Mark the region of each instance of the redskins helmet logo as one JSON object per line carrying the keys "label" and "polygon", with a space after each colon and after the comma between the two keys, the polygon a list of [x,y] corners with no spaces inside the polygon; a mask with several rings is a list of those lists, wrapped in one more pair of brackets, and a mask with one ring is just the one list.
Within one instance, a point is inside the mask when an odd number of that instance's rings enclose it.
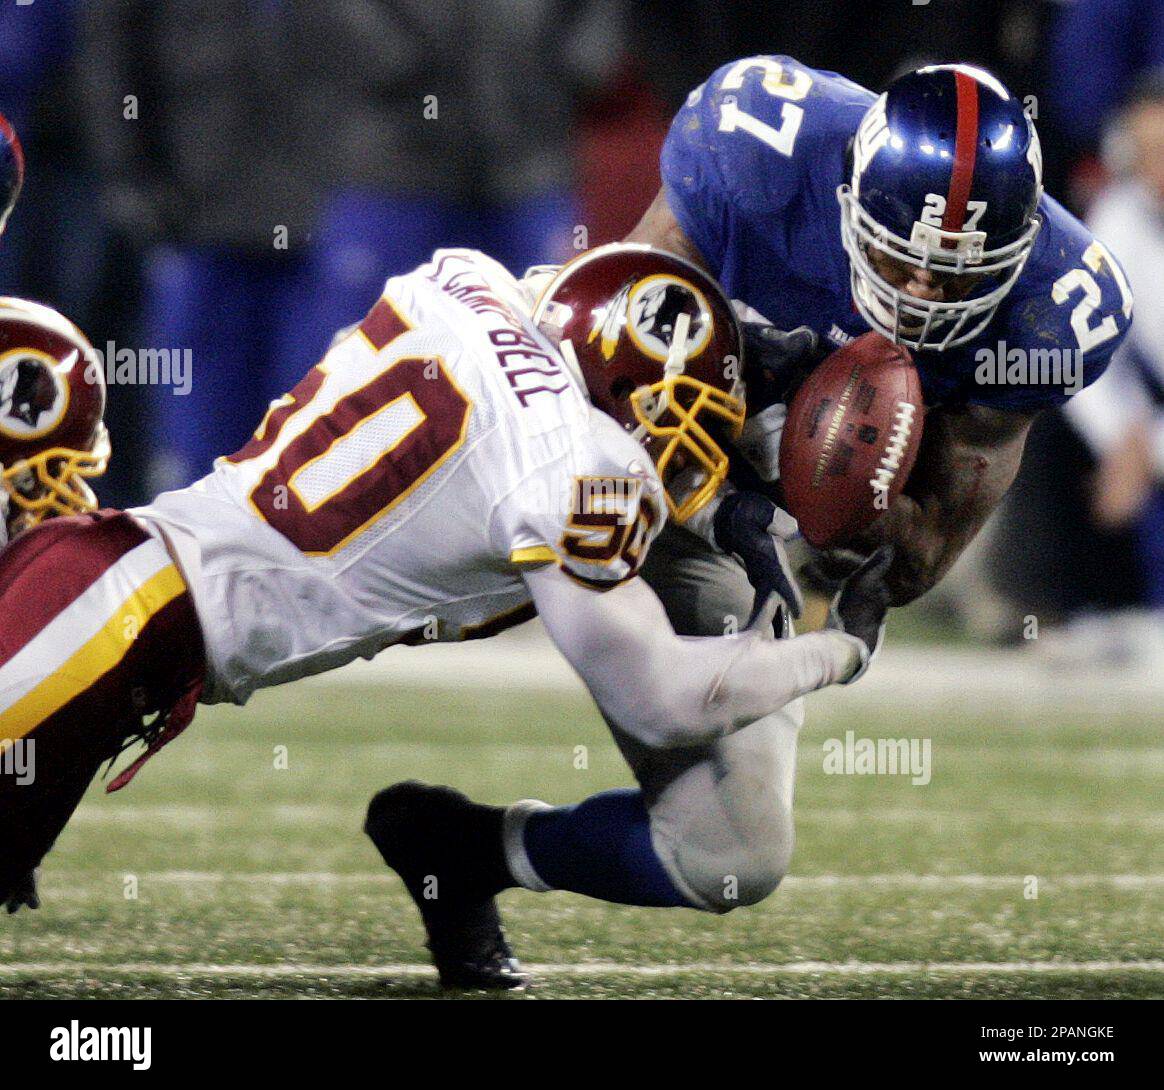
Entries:
{"label": "redskins helmet logo", "polygon": [[679,315],[686,313],[689,317],[686,358],[690,359],[699,355],[711,340],[713,325],[710,305],[701,291],[685,279],[668,273],[649,276],[625,286],[595,324],[588,338],[588,344],[600,336],[603,355],[608,359],[614,355],[624,328],[633,343],[647,357],[662,362],[667,360]]}
{"label": "redskins helmet logo", "polygon": [[29,440],[39,438],[51,432],[63,420],[68,402],[67,388],[56,372],[57,361],[50,356],[32,349],[19,348],[0,356],[0,435],[19,440]]}

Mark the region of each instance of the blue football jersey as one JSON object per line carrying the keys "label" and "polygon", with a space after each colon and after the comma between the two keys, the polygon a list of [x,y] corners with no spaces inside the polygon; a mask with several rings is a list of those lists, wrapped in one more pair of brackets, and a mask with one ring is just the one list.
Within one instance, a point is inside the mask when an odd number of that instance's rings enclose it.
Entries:
{"label": "blue football jersey", "polygon": [[[846,180],[847,151],[863,116],[877,96],[838,74],[811,69],[787,57],[753,57],[722,67],[691,94],[673,122],[660,159],[663,182],[671,211],[730,296],[745,302],[782,329],[805,324],[836,346],[870,329],[852,301],[849,260],[842,244],[837,188]],[[928,404],[979,404],[1003,410],[1031,412],[1061,402],[1099,377],[1131,324],[1132,296],[1124,273],[1110,253],[1081,222],[1046,195],[1038,206],[1043,225],[1021,277],[985,329],[971,341],[944,351],[923,350],[914,353]]]}

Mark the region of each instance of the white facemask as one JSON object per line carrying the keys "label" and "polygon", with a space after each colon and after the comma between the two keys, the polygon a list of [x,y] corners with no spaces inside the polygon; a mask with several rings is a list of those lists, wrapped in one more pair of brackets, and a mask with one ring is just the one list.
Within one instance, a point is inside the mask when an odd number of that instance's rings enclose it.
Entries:
{"label": "white facemask", "polygon": [[[980,232],[949,233],[917,223],[913,239],[905,239],[888,231],[868,214],[849,185],[841,185],[836,192],[841,209],[842,240],[850,262],[852,295],[859,312],[873,329],[895,342],[913,349],[944,350],[968,342],[983,331],[1019,277],[1029,257],[1042,223],[1037,215],[1022,236],[1014,242],[994,250],[985,250],[986,236]],[[996,283],[990,290],[956,301],[923,300],[899,289],[876,270],[870,258],[870,251],[877,251],[899,263],[946,274],[989,278]]]}

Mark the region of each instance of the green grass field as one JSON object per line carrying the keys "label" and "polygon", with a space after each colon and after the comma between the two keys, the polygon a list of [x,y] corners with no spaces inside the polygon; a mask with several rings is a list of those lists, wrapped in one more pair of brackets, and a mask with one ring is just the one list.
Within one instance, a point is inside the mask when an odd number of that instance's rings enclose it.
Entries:
{"label": "green grass field", "polygon": [[[517,953],[539,970],[536,988],[519,997],[1164,997],[1164,738],[1152,718],[933,716],[911,713],[873,718],[834,699],[825,710],[811,706],[800,750],[796,855],[790,879],[767,903],[720,918],[679,910],[656,912],[600,905],[569,894],[507,893],[502,906]],[[426,962],[419,922],[398,881],[388,876],[360,830],[366,800],[385,784],[410,776],[452,784],[497,804],[530,795],[564,803],[629,779],[596,711],[580,696],[307,686],[260,694],[247,709],[204,709],[193,727],[118,796],[89,795],[42,870],[43,908],[0,923],[0,997],[433,997],[439,994]],[[822,742],[852,729],[864,736],[932,738],[934,779],[924,788],[892,776],[828,776],[823,771]],[[577,745],[589,748],[589,769],[574,768]],[[1024,877],[1038,878],[1038,899],[1024,897]],[[274,768],[277,746],[287,746],[289,769]]]}

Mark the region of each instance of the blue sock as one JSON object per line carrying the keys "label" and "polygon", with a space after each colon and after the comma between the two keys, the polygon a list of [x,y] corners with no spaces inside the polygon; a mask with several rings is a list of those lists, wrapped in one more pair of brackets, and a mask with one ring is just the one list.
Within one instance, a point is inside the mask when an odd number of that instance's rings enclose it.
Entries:
{"label": "blue sock", "polygon": [[602,792],[574,806],[562,807],[530,814],[524,829],[524,844],[529,860],[540,879],[555,889],[568,890],[610,902],[655,907],[695,906],[674,887],[651,843],[649,817],[640,790],[620,789]]}

